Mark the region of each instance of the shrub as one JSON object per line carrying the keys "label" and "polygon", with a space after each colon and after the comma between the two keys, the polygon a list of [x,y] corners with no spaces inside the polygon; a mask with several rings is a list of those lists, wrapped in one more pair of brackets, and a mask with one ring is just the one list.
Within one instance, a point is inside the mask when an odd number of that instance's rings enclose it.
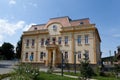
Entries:
{"label": "shrub", "polygon": [[14,69],[15,71],[15,75],[11,77],[11,80],[37,80],[37,76],[39,75],[39,68],[35,67],[34,67],[30,64],[21,64],[18,66],[19,67]]}

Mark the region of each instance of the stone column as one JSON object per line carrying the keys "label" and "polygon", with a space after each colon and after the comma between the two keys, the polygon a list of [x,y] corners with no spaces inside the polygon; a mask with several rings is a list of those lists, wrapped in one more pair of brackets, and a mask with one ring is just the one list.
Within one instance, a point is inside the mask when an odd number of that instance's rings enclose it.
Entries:
{"label": "stone column", "polygon": [[52,63],[53,67],[55,67],[55,63],[56,57],[56,52],[57,51],[53,50],[53,65]]}

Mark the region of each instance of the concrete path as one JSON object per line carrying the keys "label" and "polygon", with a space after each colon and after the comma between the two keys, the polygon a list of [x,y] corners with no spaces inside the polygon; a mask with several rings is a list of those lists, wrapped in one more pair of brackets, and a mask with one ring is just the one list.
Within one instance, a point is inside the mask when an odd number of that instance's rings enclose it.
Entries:
{"label": "concrete path", "polygon": [[[74,78],[78,78],[78,76],[77,76],[65,75],[66,74],[62,75],[67,77]],[[52,73],[56,75],[61,75],[61,73]],[[97,80],[95,79],[88,79],[91,80]]]}

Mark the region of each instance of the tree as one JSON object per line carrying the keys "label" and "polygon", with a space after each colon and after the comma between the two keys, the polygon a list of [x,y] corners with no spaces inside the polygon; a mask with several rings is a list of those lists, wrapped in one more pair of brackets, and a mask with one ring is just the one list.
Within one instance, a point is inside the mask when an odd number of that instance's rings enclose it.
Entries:
{"label": "tree", "polygon": [[1,47],[2,49],[2,53],[7,60],[15,59],[14,58],[14,46],[10,43],[4,42]]}
{"label": "tree", "polygon": [[94,74],[94,72],[92,68],[91,67],[89,61],[90,63],[89,58],[87,54],[84,54],[85,57],[82,61],[81,59],[80,72],[82,79],[83,80],[87,80],[87,79],[92,77]]}
{"label": "tree", "polygon": [[20,59],[21,57],[22,44],[22,36],[18,42],[17,41],[16,53],[16,58]]}

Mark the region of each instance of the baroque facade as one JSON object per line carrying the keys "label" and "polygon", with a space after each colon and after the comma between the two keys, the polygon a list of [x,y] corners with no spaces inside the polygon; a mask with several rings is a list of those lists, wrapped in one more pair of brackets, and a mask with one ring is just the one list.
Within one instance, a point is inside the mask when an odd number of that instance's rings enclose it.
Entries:
{"label": "baroque facade", "polygon": [[101,41],[98,30],[97,29],[95,26],[95,24],[91,24],[89,20],[89,18],[74,20],[71,19],[67,16],[64,17],[52,18],[45,24],[32,25],[29,29],[29,30],[24,32],[22,36],[22,48],[21,61],[24,63],[35,63],[42,64],[46,66],[47,66],[51,64],[53,66],[59,66],[57,65],[61,64],[61,55],[63,52],[63,57],[64,63],[73,64],[76,60],[76,64],[80,64],[80,60],[84,58],[83,54],[87,54],[91,64],[95,65],[100,63],[101,59],[100,43]]}

